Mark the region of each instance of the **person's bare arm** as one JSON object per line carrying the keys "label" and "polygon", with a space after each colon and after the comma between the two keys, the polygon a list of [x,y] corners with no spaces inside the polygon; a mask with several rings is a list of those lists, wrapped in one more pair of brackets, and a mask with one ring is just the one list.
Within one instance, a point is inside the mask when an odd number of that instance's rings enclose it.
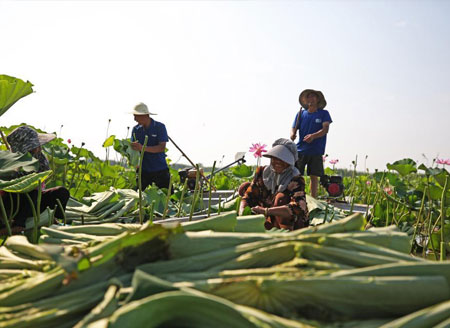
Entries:
{"label": "person's bare arm", "polygon": [[322,129],[312,134],[309,134],[304,137],[303,141],[310,143],[314,140],[321,137],[325,136],[328,132],[329,130],[330,122],[323,122],[322,127]]}
{"label": "person's bare arm", "polygon": [[[288,205],[284,205],[280,206],[267,208],[260,206],[258,206],[252,207],[252,211],[256,214],[263,214],[268,216],[272,215],[277,216],[289,218],[292,217],[292,213]],[[267,214],[266,212],[267,209]]]}
{"label": "person's bare arm", "polygon": [[293,142],[296,138],[297,136],[297,129],[295,128],[291,128],[290,137],[290,138]]}
{"label": "person's bare arm", "polygon": [[[161,153],[165,151],[166,146],[166,142],[160,142],[158,145],[154,146],[146,146],[145,148],[145,152],[152,153]],[[143,144],[142,146],[139,142],[135,141],[136,142],[132,142],[131,145],[132,149],[136,150],[140,152],[142,150]]]}

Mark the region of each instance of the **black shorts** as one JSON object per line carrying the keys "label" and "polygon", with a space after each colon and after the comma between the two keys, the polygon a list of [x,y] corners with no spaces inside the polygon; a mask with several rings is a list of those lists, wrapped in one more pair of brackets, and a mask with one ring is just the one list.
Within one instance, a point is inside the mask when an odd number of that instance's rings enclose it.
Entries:
{"label": "black shorts", "polygon": [[[170,174],[169,169],[164,169],[164,170],[152,172],[142,172],[142,190],[145,190],[150,184],[151,186],[153,182],[159,188],[167,188],[169,187],[170,179]],[[136,180],[138,186],[138,176],[139,172],[137,169],[137,173]]]}
{"label": "black shorts", "polygon": [[323,160],[322,155],[303,155],[299,153],[298,156],[299,157],[297,163],[296,161],[296,166],[299,170],[302,176],[303,174],[304,176],[305,166],[307,166],[307,175],[310,176],[316,176],[320,177],[324,175]]}

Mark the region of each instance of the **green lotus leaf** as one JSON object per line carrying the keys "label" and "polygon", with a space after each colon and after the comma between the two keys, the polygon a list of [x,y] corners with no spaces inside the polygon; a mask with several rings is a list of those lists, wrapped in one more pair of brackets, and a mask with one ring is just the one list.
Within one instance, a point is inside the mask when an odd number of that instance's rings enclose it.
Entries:
{"label": "green lotus leaf", "polygon": [[431,175],[433,176],[438,174],[442,172],[442,169],[438,168],[429,168],[427,167],[423,164],[422,164],[417,168],[420,170],[424,170],[427,175]]}
{"label": "green lotus leaf", "polygon": [[382,181],[381,180],[386,173],[384,172],[380,172],[378,171],[374,173],[373,176],[373,177],[378,183]]}
{"label": "green lotus leaf", "polygon": [[128,159],[129,163],[130,166],[137,167],[139,164],[140,156],[140,152],[136,151],[131,148],[131,141],[127,139],[121,139],[123,140],[115,139],[113,145],[115,150],[123,156]]}
{"label": "green lotus leaf", "polygon": [[99,158],[95,156],[92,152],[84,148],[81,148],[74,146],[73,145],[70,151],[77,157],[82,157],[87,159],[91,159],[96,162],[101,162]]}
{"label": "green lotus leaf", "polygon": [[0,151],[0,179],[8,179],[12,178],[16,176],[18,172],[29,172],[36,171],[39,166],[38,160],[32,157],[29,153],[25,154],[18,153],[14,153],[7,151]]}
{"label": "green lotus leaf", "polygon": [[28,81],[26,82],[20,79],[6,75],[0,75],[0,117],[14,104],[20,99],[32,93],[33,91],[33,84]]}
{"label": "green lotus leaf", "polygon": [[408,175],[408,174],[413,172],[417,172],[416,163],[414,160],[407,158],[408,159],[404,159],[394,162],[393,164],[389,164],[389,163],[386,165],[389,170],[394,170],[396,171],[403,176]]}
{"label": "green lotus leaf", "polygon": [[242,178],[252,176],[253,172],[252,168],[244,164],[234,167],[231,168],[231,172],[232,172],[234,176]]}
{"label": "green lotus leaf", "polygon": [[422,164],[417,168],[420,170],[426,171],[425,172],[426,174],[431,176],[443,187],[445,183],[446,176],[450,174],[449,173],[446,169],[442,168],[429,168],[427,167],[423,164]]}
{"label": "green lotus leaf", "polygon": [[214,184],[217,190],[230,190],[231,188],[231,183],[230,178],[226,177],[228,176],[222,175],[220,174],[221,172],[217,175],[214,178]]}
{"label": "green lotus leaf", "polygon": [[[436,184],[432,183],[428,185],[422,184],[416,187],[416,191],[421,193],[419,198],[423,197],[422,196],[426,186],[428,186],[428,187],[427,198],[428,196],[428,192],[431,199],[432,200],[436,201],[440,201],[442,198],[443,188]],[[446,197],[446,204],[450,204],[450,190],[447,190]]]}
{"label": "green lotus leaf", "polygon": [[[154,202],[154,211],[159,213],[163,213],[167,199],[167,194],[161,189],[153,185],[147,187],[144,191],[144,200],[147,206]],[[169,200],[168,205],[168,210],[167,214],[170,216],[177,214],[177,209],[175,205]]]}
{"label": "green lotus leaf", "polygon": [[324,174],[327,175],[331,176],[335,175],[335,171],[332,170],[334,169],[327,167],[324,169]]}
{"label": "green lotus leaf", "polygon": [[69,152],[69,148],[65,145],[54,145],[49,143],[42,146],[44,153],[48,155],[49,157],[49,161],[54,161],[56,164],[63,165],[67,163],[72,159],[73,159],[73,155],[72,157]]}
{"label": "green lotus leaf", "polygon": [[12,180],[6,181],[0,180],[0,190],[13,193],[25,193],[30,191],[38,187],[39,181],[43,182],[49,177],[52,172],[51,169],[47,171],[38,173],[32,173],[28,175]]}
{"label": "green lotus leaf", "polygon": [[112,135],[104,141],[103,146],[104,147],[106,148],[114,145],[115,137],[115,135]]}
{"label": "green lotus leaf", "polygon": [[109,165],[105,162],[100,166],[102,176],[116,178],[118,174],[117,173],[117,168],[113,166]]}

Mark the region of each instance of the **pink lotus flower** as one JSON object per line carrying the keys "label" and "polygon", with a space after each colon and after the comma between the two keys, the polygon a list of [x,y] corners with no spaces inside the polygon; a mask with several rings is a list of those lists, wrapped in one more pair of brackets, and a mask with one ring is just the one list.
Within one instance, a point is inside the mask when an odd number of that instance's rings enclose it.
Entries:
{"label": "pink lotus flower", "polygon": [[333,165],[334,165],[338,163],[340,161],[337,159],[332,159],[328,162]]}
{"label": "pink lotus flower", "polygon": [[365,184],[370,186],[371,185],[371,181],[369,180],[368,180],[365,182],[367,183]]}
{"label": "pink lotus flower", "polygon": [[69,139],[67,140],[68,144],[71,144],[71,139]]}
{"label": "pink lotus flower", "polygon": [[257,144],[252,144],[252,148],[251,146],[249,150],[250,152],[254,152],[254,157],[257,158],[261,158],[263,152],[267,152],[267,150],[265,150],[266,144],[261,145],[260,143],[255,143]]}
{"label": "pink lotus flower", "polygon": [[393,191],[390,187],[385,187],[384,190],[388,195],[392,195]]}
{"label": "pink lotus flower", "polygon": [[446,164],[447,165],[450,165],[450,159],[442,159],[436,158],[436,160],[435,160],[437,164],[442,164],[443,169],[444,168]]}

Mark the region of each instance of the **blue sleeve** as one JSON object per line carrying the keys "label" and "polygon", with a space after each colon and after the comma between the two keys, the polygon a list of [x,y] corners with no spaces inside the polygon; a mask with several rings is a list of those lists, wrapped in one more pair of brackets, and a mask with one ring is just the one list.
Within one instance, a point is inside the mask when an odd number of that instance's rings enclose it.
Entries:
{"label": "blue sleeve", "polygon": [[298,111],[293,122],[292,127],[293,128],[297,128],[298,130],[298,126],[296,126],[299,113]]}
{"label": "blue sleeve", "polygon": [[322,120],[322,122],[328,122],[332,123],[333,122],[329,113],[327,110],[324,110]]}
{"label": "blue sleeve", "polygon": [[168,136],[167,131],[165,125],[161,123],[160,126],[158,136],[158,141],[159,143],[164,142],[168,142]]}

